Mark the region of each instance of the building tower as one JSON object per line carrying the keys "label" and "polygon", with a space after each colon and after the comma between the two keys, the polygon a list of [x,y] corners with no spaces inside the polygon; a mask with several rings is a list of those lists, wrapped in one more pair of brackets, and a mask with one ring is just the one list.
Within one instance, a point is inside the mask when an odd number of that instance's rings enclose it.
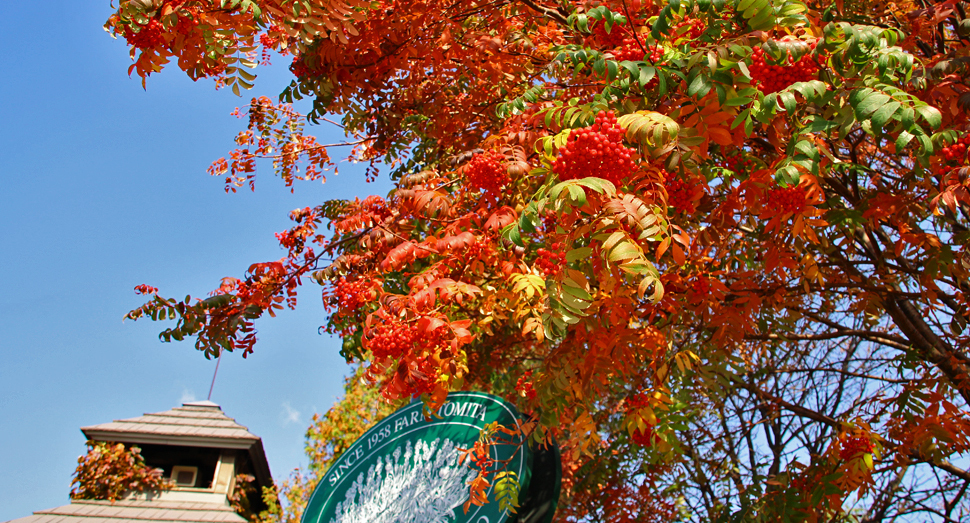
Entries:
{"label": "building tower", "polygon": [[[69,505],[35,512],[30,516],[13,520],[8,523],[133,523],[159,521],[177,521],[181,523],[247,523],[233,508],[229,500],[238,498],[255,513],[265,508],[260,495],[263,487],[273,485],[270,471],[260,438],[222,412],[220,406],[210,401],[188,402],[169,410],[82,428],[84,434],[90,441],[123,443],[127,446],[138,446],[147,466],[161,469],[164,477],[175,483],[173,489],[159,492],[130,493],[122,500],[73,500]],[[243,478],[254,478],[251,483],[252,489],[243,489]]]}

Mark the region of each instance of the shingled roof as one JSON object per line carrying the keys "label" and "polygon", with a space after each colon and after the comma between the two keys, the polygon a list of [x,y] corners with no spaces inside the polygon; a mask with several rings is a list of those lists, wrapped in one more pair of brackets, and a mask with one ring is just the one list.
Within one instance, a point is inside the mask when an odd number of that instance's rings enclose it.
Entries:
{"label": "shingled roof", "polygon": [[246,523],[245,519],[233,511],[232,507],[210,503],[170,501],[119,500],[114,502],[103,500],[74,500],[70,505],[34,512],[34,515],[12,520],[7,523],[142,523],[148,521],[154,522],[193,523]]}
{"label": "shingled roof", "polygon": [[223,413],[219,405],[209,401],[187,403],[163,412],[145,414],[141,416],[81,428],[82,432],[91,440],[102,441],[117,441],[129,443],[149,443],[175,445],[187,445],[226,448],[247,448],[260,439],[248,431],[247,427],[241,425]]}
{"label": "shingled roof", "polygon": [[249,432],[247,428],[224,414],[219,405],[210,401],[188,402],[164,412],[148,413],[141,416],[80,428],[88,440],[129,443],[171,445],[228,449],[244,449],[249,451],[255,474],[260,487],[273,484],[260,437]]}

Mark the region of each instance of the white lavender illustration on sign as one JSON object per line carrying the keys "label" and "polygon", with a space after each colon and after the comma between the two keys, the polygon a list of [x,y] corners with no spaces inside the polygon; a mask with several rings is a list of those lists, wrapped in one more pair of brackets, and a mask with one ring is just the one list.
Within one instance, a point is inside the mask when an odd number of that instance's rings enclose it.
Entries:
{"label": "white lavender illustration on sign", "polygon": [[386,456],[370,466],[366,472],[361,472],[346,492],[346,498],[337,505],[335,515],[329,523],[451,523],[455,517],[454,510],[465,502],[468,496],[467,484],[475,475],[473,470],[458,464],[455,444],[446,438],[439,447],[440,437],[431,442],[418,441],[413,447],[409,440],[403,452],[399,446],[390,456]]}

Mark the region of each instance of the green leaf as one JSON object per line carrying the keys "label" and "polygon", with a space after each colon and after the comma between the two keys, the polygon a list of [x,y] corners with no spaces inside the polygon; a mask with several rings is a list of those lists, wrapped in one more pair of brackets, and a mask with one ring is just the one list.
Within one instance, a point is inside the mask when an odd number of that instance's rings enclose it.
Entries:
{"label": "green leaf", "polygon": [[795,97],[793,93],[788,91],[785,91],[778,93],[778,98],[783,104],[787,113],[791,114],[795,111],[796,107],[796,101]]}
{"label": "green leaf", "polygon": [[503,228],[501,232],[501,237],[507,240],[520,247],[524,247],[524,243],[522,241],[520,232],[516,223],[512,223]]}
{"label": "green leaf", "polygon": [[899,135],[895,143],[897,149],[897,153],[901,153],[902,149],[916,136],[904,130],[900,131]]}
{"label": "green leaf", "polygon": [[638,82],[642,88],[645,86],[655,77],[657,72],[655,67],[648,66],[640,69]]}
{"label": "green leaf", "polygon": [[713,86],[709,77],[703,74],[698,74],[689,84],[687,92],[688,96],[702,98],[707,95]]}
{"label": "green leaf", "polygon": [[858,104],[855,108],[858,120],[862,120],[865,119],[882,107],[891,100],[891,97],[881,92],[873,92]]}
{"label": "green leaf", "polygon": [[589,247],[581,247],[570,250],[566,254],[566,262],[574,262],[583,260],[587,260],[592,254],[593,250]]}
{"label": "green leaf", "polygon": [[872,115],[871,120],[873,124],[880,128],[885,126],[886,122],[888,122],[896,112],[900,108],[902,104],[896,101],[891,101],[879,109]]}
{"label": "green leaf", "polygon": [[732,98],[725,101],[722,105],[730,107],[737,106],[741,106],[746,105],[751,102],[751,98],[741,97],[735,97],[737,98]]}
{"label": "green leaf", "polygon": [[614,262],[621,260],[635,259],[641,257],[641,252],[635,245],[627,241],[619,243],[615,248],[611,250],[608,260]]}
{"label": "green leaf", "polygon": [[915,108],[916,112],[929,124],[931,128],[936,128],[940,126],[942,122],[942,114],[938,109],[930,105],[920,105]]}

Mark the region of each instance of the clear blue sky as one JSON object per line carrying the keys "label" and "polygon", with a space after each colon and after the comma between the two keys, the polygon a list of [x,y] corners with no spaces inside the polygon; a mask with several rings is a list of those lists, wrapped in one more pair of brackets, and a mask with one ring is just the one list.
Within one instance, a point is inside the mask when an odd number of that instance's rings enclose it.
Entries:
{"label": "clear blue sky", "polygon": [[[8,2],[0,19],[0,145],[0,357],[0,522],[67,503],[71,474],[85,445],[78,427],[168,409],[187,399],[206,399],[214,365],[199,354],[190,342],[163,344],[156,337],[163,323],[121,321],[126,312],[142,303],[131,289],[144,282],[171,296],[204,296],[224,276],[241,276],[250,263],[279,259],[283,254],[272,234],[289,227],[288,211],[329,199],[388,192],[386,175],[376,184],[364,184],[361,170],[347,164],[325,184],[302,184],[291,195],[269,169],[261,171],[256,193],[225,194],[222,180],[206,175],[206,166],[231,148],[233,135],[245,124],[228,114],[246,101],[205,81],[193,83],[174,67],[149,80],[147,91],[125,73],[130,62],[124,41],[112,40],[100,27],[111,12],[108,0],[79,1],[55,0],[40,6],[31,2]],[[223,410],[263,439],[274,477],[280,479],[305,462],[302,437],[312,413],[325,411],[341,393],[346,366],[338,353],[340,341],[316,334],[324,318],[318,287],[311,282],[302,289],[299,310],[257,322],[260,341],[249,360],[226,354],[212,398]],[[287,82],[286,59],[278,58],[275,69],[263,70],[254,94],[275,96]],[[341,138],[321,129],[324,140]]]}

